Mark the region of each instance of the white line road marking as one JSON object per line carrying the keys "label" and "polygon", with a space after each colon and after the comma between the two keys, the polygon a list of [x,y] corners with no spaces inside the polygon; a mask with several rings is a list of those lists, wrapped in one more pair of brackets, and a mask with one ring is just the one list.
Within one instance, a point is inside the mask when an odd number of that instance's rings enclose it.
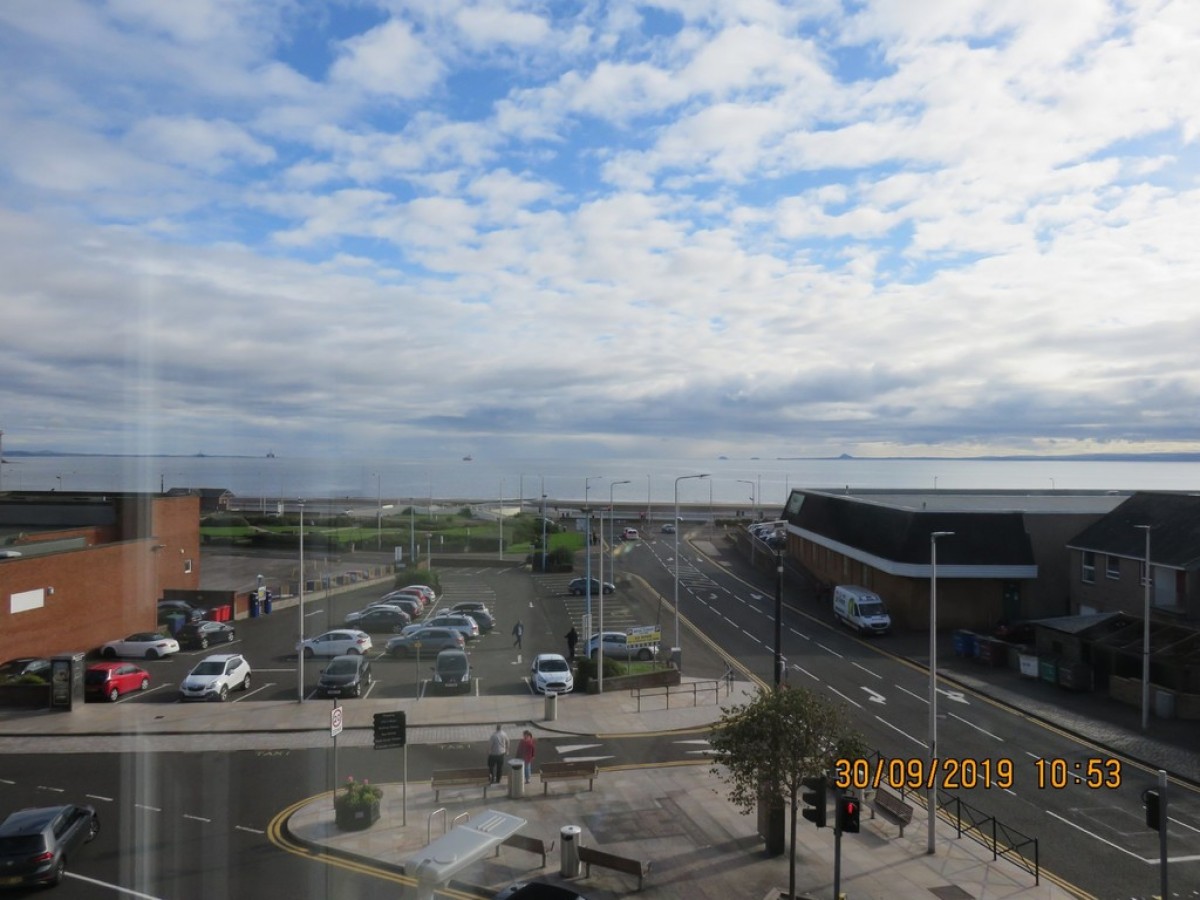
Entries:
{"label": "white line road marking", "polygon": [[886,703],[886,698],[881,694],[865,686],[860,686],[862,690],[868,693],[870,701],[875,703],[884,704]]}
{"label": "white line road marking", "polygon": [[793,664],[793,668],[801,672],[814,680],[819,682],[820,680],[816,675],[803,668],[796,664]]}
{"label": "white line road marking", "polygon": [[183,814],[183,818],[191,820],[196,821],[207,823],[211,823],[212,820],[208,818],[193,815],[189,814]]}
{"label": "white line road marking", "polygon": [[828,688],[840,697],[858,708],[862,708],[861,704],[852,699],[831,686]]}
{"label": "white line road marking", "polygon": [[588,756],[572,757],[568,760],[563,761],[571,761],[596,762],[616,758],[611,755],[606,756],[601,755],[599,756]]}
{"label": "white line road marking", "polygon": [[262,830],[247,827],[239,825],[235,825],[234,827],[236,831],[237,830],[255,834],[260,835],[266,833]]}
{"label": "white line road marking", "polygon": [[818,642],[818,646],[830,653],[840,658],[844,658],[843,655],[837,652]]}
{"label": "white line road marking", "polygon": [[749,637],[754,641],[761,644],[761,640],[753,634],[745,629],[742,629],[742,632]]}
{"label": "white line road marking", "polygon": [[999,736],[992,733],[953,713],[948,713],[949,716],[978,731],[1000,742],[1004,742],[1004,739]]}
{"label": "white line road marking", "polygon": [[596,743],[598,744],[564,745],[556,747],[560,755],[570,753],[578,752],[583,750],[592,749],[604,745]]}
{"label": "white line road marking", "polygon": [[805,640],[812,640],[809,636],[793,628],[789,627],[789,631],[793,634]]}
{"label": "white line road marking", "polygon": [[1149,864],[1157,863],[1158,859],[1150,859],[1141,857],[1126,848],[1104,838],[1082,827],[1076,823],[1050,810],[1046,810],[1047,814],[1071,826],[1095,839],[1128,855],[1141,862]]}
{"label": "white line road marking", "polygon": [[940,688],[937,688],[937,692],[944,695],[949,699],[966,705],[970,705],[965,696],[961,691],[948,690]]}
{"label": "white line road marking", "polygon": [[674,741],[673,743],[678,744],[704,744],[706,745],[710,743],[707,739],[691,739],[687,740]]}
{"label": "white line road marking", "polygon": [[861,665],[856,662],[852,662],[852,666],[853,665],[863,671],[875,678],[882,680],[882,676]]}
{"label": "white line road marking", "polygon": [[155,807],[142,804],[135,804],[135,808],[144,810],[149,811],[158,812],[162,812],[162,809]]}
{"label": "white line road marking", "polygon": [[879,716],[875,716],[876,720],[911,740],[915,743],[927,749],[928,749],[928,745],[924,742],[914,737],[886,720]]}
{"label": "white line road marking", "polygon": [[898,689],[928,706],[928,699],[917,694],[899,685],[895,685]]}
{"label": "white line road marking", "polygon": [[89,794],[85,794],[85,798],[107,802],[113,802],[113,798],[105,796],[99,795]]}
{"label": "white line road marking", "polygon": [[123,894],[143,900],[162,900],[160,898],[121,886],[102,881],[75,873],[71,871],[64,872],[65,877],[100,886],[117,892]]}
{"label": "white line road marking", "polygon": [[37,788],[38,790],[42,790],[59,793],[65,793],[65,788],[49,786],[45,785],[38,785]]}

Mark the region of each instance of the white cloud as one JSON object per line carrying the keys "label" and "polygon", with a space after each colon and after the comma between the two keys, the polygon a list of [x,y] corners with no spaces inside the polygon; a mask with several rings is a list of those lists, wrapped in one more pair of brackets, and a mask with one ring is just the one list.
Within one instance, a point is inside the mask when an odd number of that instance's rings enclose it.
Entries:
{"label": "white cloud", "polygon": [[411,99],[423,96],[443,77],[443,66],[436,54],[417,37],[406,23],[392,19],[368,32],[341,42],[341,55],[330,70],[331,82],[372,94],[403,99]]}

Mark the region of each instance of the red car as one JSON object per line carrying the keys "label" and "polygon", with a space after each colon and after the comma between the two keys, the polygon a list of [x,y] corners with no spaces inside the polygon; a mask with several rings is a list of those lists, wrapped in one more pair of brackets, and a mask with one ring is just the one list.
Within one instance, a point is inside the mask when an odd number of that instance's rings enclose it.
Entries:
{"label": "red car", "polygon": [[113,702],[117,701],[122,694],[137,690],[146,691],[151,683],[149,673],[135,664],[122,662],[104,662],[90,665],[85,672],[84,683],[85,699],[106,699]]}

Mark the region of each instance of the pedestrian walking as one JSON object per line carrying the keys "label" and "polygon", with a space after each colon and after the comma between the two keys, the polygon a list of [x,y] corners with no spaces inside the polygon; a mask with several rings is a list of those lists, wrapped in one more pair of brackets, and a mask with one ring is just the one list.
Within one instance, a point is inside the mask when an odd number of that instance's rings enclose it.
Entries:
{"label": "pedestrian walking", "polygon": [[502,728],[502,724],[497,724],[495,730],[490,738],[487,761],[492,783],[499,783],[502,778],[504,762],[509,750],[509,738]]}
{"label": "pedestrian walking", "polygon": [[530,784],[532,775],[532,766],[536,751],[535,740],[530,730],[525,730],[517,748],[517,756],[524,763],[525,783]]}
{"label": "pedestrian walking", "polygon": [[522,641],[524,629],[522,622],[518,619],[514,625],[512,630],[512,634],[514,638],[513,646],[519,649],[522,649]]}
{"label": "pedestrian walking", "polygon": [[568,659],[573,659],[575,655],[575,650],[578,639],[578,633],[572,624],[571,630],[564,636],[567,642],[568,652]]}

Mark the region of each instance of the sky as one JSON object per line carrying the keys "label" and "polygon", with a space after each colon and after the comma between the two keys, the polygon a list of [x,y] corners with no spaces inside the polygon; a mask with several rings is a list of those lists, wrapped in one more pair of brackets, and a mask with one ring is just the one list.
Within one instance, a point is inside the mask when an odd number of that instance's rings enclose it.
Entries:
{"label": "sky", "polygon": [[664,0],[657,2],[398,0],[12,1],[0,5],[0,423],[4,450],[417,457],[956,455],[1200,450],[1200,5],[1190,0],[956,0],[952,4],[906,0]]}

